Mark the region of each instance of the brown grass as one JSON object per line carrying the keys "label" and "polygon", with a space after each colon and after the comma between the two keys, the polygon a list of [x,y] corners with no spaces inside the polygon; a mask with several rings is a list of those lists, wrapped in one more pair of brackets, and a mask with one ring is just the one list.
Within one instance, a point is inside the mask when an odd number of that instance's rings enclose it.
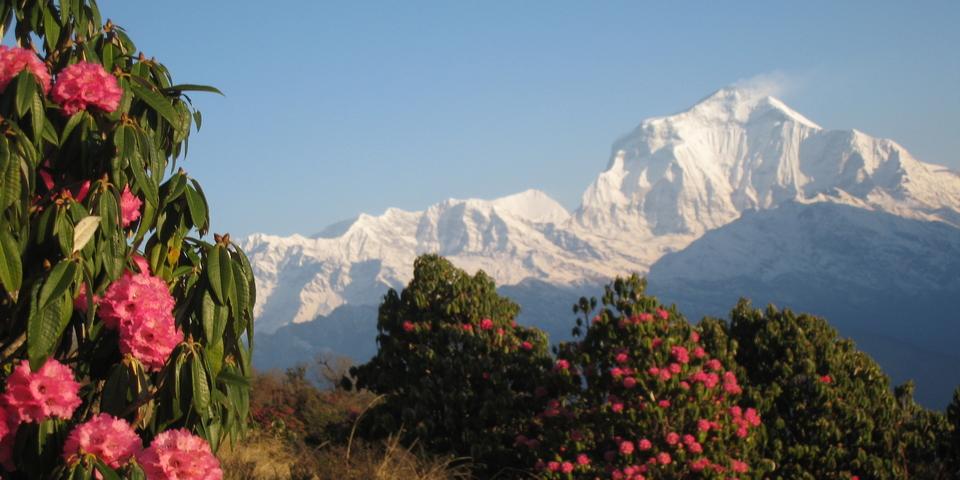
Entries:
{"label": "brown grass", "polygon": [[254,433],[239,445],[231,447],[225,445],[219,453],[226,480],[262,479],[267,480],[307,479],[334,480],[470,480],[469,464],[461,459],[432,457],[402,446],[396,436],[389,438],[381,444],[373,444],[361,441],[354,441],[349,452],[346,446],[323,445],[312,451],[300,448],[277,438]]}

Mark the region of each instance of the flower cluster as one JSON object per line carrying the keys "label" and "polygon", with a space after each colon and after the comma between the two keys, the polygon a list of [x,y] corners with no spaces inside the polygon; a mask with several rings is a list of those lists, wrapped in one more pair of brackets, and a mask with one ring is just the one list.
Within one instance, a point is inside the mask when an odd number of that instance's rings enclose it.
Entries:
{"label": "flower cluster", "polygon": [[63,457],[69,464],[79,460],[85,455],[93,455],[112,468],[116,469],[125,464],[142,449],[141,440],[129,423],[105,413],[101,413],[73,429],[64,444]]}
{"label": "flower cluster", "polygon": [[52,417],[69,419],[77,407],[82,403],[78,394],[80,386],[74,377],[73,371],[67,366],[52,358],[46,361],[36,372],[32,372],[28,361],[24,360],[14,368],[6,383],[6,390],[1,399],[7,408],[7,414],[13,416],[16,423],[27,422],[38,423]]}
{"label": "flower cluster", "polygon": [[137,460],[149,480],[221,480],[223,473],[217,459],[213,454],[209,446],[204,440],[184,429],[166,431],[157,435],[150,446],[137,456]]}
{"label": "flower cluster", "polygon": [[124,188],[121,194],[120,201],[121,225],[125,228],[135,221],[141,216],[140,209],[143,202],[136,196],[131,193],[128,185],[124,187]]}
{"label": "flower cluster", "polygon": [[[560,379],[567,378],[575,394],[559,389],[551,390],[547,409],[532,422],[519,445],[535,451],[538,459],[535,466],[544,478],[568,478],[567,473],[576,472],[578,477],[641,480],[647,478],[732,477],[749,471],[753,444],[748,437],[762,423],[756,409],[739,407],[738,401],[743,389],[733,371],[724,368],[724,362],[711,356],[700,340],[700,332],[680,316],[658,305],[655,300],[643,295],[640,279],[630,279],[605,296],[605,309],[598,315],[585,317],[593,319],[580,341],[561,345],[553,376]],[[595,460],[585,465],[573,464],[571,451]],[[590,433],[572,435],[574,429]]]}
{"label": "flower cluster", "polygon": [[161,369],[176,346],[183,341],[183,333],[175,327],[173,312],[175,302],[163,280],[148,273],[145,265],[141,265],[142,273],[125,272],[121,278],[109,286],[99,303],[100,307],[99,314],[107,328],[118,329],[120,334],[120,349],[122,353],[132,355],[150,370],[157,371]]}
{"label": "flower cluster", "polygon": [[42,87],[45,93],[50,90],[51,78],[47,68],[33,51],[23,48],[0,45],[0,91],[3,91],[16,76],[22,71],[26,69],[31,73]]}
{"label": "flower cluster", "polygon": [[92,106],[109,113],[115,111],[119,105],[123,92],[115,77],[105,70],[100,64],[85,62],[79,62],[64,69],[58,74],[56,83],[52,92],[52,99],[61,105],[65,114],[70,115],[86,110]]}

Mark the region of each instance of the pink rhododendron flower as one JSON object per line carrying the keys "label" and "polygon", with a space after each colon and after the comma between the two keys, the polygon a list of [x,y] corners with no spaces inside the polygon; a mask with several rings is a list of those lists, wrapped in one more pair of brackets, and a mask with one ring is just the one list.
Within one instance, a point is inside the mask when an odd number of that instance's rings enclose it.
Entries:
{"label": "pink rhododendron flower", "polygon": [[675,346],[671,348],[671,354],[674,359],[678,362],[682,364],[687,364],[689,361],[689,352],[685,347],[681,346]]}
{"label": "pink rhododendron flower", "polygon": [[50,357],[37,372],[31,372],[29,362],[25,360],[15,367],[12,373],[7,379],[6,391],[3,395],[3,401],[8,409],[8,414],[15,415],[18,422],[40,422],[51,417],[70,419],[75,409],[82,403],[78,393],[80,386],[74,378],[72,369]]}
{"label": "pink rhododendron flower", "polygon": [[617,363],[623,364],[628,362],[629,358],[628,354],[624,353],[620,353],[616,355],[615,359]]}
{"label": "pink rhododendron flower", "polygon": [[521,345],[522,350],[530,351],[534,348],[531,342],[527,341],[523,341]]}
{"label": "pink rhododendron flower", "polygon": [[657,461],[662,465],[667,465],[671,463],[672,459],[669,453],[665,452],[662,452],[657,455]]}
{"label": "pink rhododendron flower", "polygon": [[550,461],[547,465],[548,470],[552,472],[557,472],[560,470],[561,466],[560,462],[554,461]]}
{"label": "pink rhododendron flower", "polygon": [[678,434],[674,432],[671,432],[666,435],[666,440],[669,445],[675,445],[679,442],[680,438],[679,434]]}
{"label": "pink rhododendron flower", "polygon": [[176,328],[171,315],[171,318],[161,318],[149,317],[120,328],[120,349],[122,353],[131,355],[142,363],[148,370],[155,371],[162,369],[174,348],[184,340],[183,332]]}
{"label": "pink rhododendron flower", "polygon": [[733,372],[726,371],[723,376],[724,389],[727,393],[734,394],[738,394],[742,392],[741,388],[738,384],[736,376]]}
{"label": "pink rhododendron flower", "polygon": [[561,465],[561,469],[560,467],[561,472],[565,473],[569,473],[573,472],[574,468],[574,466],[571,462],[567,461],[564,461]]}
{"label": "pink rhododendron flower", "polygon": [[[109,286],[100,302],[100,315],[106,327],[118,329],[120,334],[120,348],[122,353],[133,355],[150,370],[156,371],[162,368],[173,349],[183,340],[183,334],[175,326],[173,314],[175,302],[164,281],[145,272],[137,274],[128,271],[118,280]],[[145,269],[145,265],[137,264],[141,269]]]}
{"label": "pink rhododendron flower", "polygon": [[582,466],[585,466],[590,464],[590,460],[587,454],[582,453],[577,456],[577,463]]}
{"label": "pink rhododendron flower", "polygon": [[131,193],[128,185],[123,188],[120,199],[121,221],[122,227],[127,227],[141,216],[140,209],[142,205],[142,201],[136,196]]}
{"label": "pink rhododendron flower", "polygon": [[483,330],[490,330],[494,327],[494,323],[491,319],[487,318],[485,318],[481,320],[480,324],[480,328]]}
{"label": "pink rhododendron flower", "polygon": [[141,440],[129,423],[105,413],[101,413],[73,429],[65,442],[63,456],[68,463],[77,460],[85,454],[94,455],[112,468],[117,469],[127,462],[142,449]]}
{"label": "pink rhododendron flower", "polygon": [[702,432],[706,432],[710,430],[711,426],[711,424],[708,420],[704,419],[701,419],[697,421],[697,426],[698,430]]}
{"label": "pink rhododendron flower", "polygon": [[624,378],[623,383],[624,387],[628,389],[632,389],[636,386],[637,382],[635,378],[633,377],[628,377]]}
{"label": "pink rhododendron flower", "polygon": [[706,356],[706,352],[703,348],[698,346],[694,349],[693,353],[694,357],[700,359],[705,357]]}
{"label": "pink rhododendron flower", "polygon": [[51,77],[46,67],[40,58],[32,51],[28,49],[17,47],[11,47],[0,45],[0,91],[6,89],[10,82],[20,74],[25,69],[29,71],[43,88],[44,93],[48,92],[50,88]]}
{"label": "pink rhododendron flower", "polygon": [[404,321],[402,324],[402,329],[406,332],[410,332],[414,330],[415,326],[412,322],[408,321]]}
{"label": "pink rhododendron flower", "polygon": [[748,465],[744,462],[737,460],[731,460],[731,470],[737,473],[746,473],[748,470]]}
{"label": "pink rhododendron flower", "polygon": [[219,462],[212,452],[208,444],[201,438],[184,429],[166,431],[157,435],[149,447],[137,455],[137,461],[143,469],[148,480],[221,480],[223,475]]}
{"label": "pink rhododendron flower", "polygon": [[652,448],[652,442],[645,438],[640,440],[639,439],[638,446],[641,451],[646,451]]}
{"label": "pink rhododendron flower", "polygon": [[822,383],[828,384],[832,383],[832,377],[829,375],[824,375],[819,378],[819,381]]}
{"label": "pink rhododendron flower", "polygon": [[622,441],[619,445],[619,450],[622,455],[631,455],[634,450],[634,446],[632,442],[628,441]]}
{"label": "pink rhododendron flower", "polygon": [[85,62],[81,62],[64,68],[57,76],[57,81],[53,88],[51,98],[62,106],[65,115],[72,115],[91,106],[98,108],[108,113],[116,111],[123,93],[116,78],[104,69],[100,64]]}
{"label": "pink rhododendron flower", "polygon": [[557,359],[555,366],[555,370],[560,370],[565,371],[569,369],[569,363],[567,360],[563,359],[559,359],[558,361]]}
{"label": "pink rhododendron flower", "polygon": [[462,324],[461,327],[464,331],[469,332],[473,332],[473,327],[471,324],[467,323],[468,324]]}

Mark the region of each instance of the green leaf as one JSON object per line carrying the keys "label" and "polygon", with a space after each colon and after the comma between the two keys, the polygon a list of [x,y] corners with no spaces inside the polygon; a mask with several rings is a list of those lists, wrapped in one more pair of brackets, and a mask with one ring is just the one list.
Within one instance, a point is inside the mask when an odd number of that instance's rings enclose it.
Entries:
{"label": "green leaf", "polygon": [[213,86],[193,84],[178,84],[165,89],[164,92],[174,93],[178,93],[186,91],[198,91],[214,93],[225,96],[222,91]]}
{"label": "green leaf", "polygon": [[74,235],[73,231],[74,229],[73,225],[65,211],[58,209],[55,226],[57,239],[62,251],[64,255],[68,255],[73,251],[72,247],[72,243]]}
{"label": "green leaf", "polygon": [[31,369],[35,370],[42,366],[46,360],[56,347],[63,332],[68,324],[72,310],[72,301],[65,295],[56,298],[45,308],[37,308],[38,298],[35,304],[31,306],[27,328],[27,351]]}
{"label": "green leaf", "polygon": [[19,199],[21,191],[21,180],[19,164],[19,158],[12,153],[9,149],[9,144],[4,137],[0,145],[0,156],[3,156],[5,151],[7,160],[5,163],[5,167],[0,173],[0,211],[7,209],[12,204]]}
{"label": "green leaf", "polygon": [[221,275],[221,257],[220,253],[224,248],[217,244],[208,250],[206,260],[207,260],[206,271],[209,285],[211,290],[219,303],[224,305],[227,303],[224,291]]}
{"label": "green leaf", "polygon": [[65,144],[73,130],[77,127],[87,114],[86,111],[81,111],[76,113],[69,118],[62,132],[59,143],[61,147]]}
{"label": "green leaf", "polygon": [[38,308],[43,309],[50,305],[51,301],[63,295],[73,284],[77,280],[79,269],[77,264],[68,260],[64,260],[53,267],[47,277],[40,292]]}
{"label": "green leaf", "polygon": [[156,92],[145,86],[137,80],[142,80],[137,77],[133,77],[135,81],[130,83],[135,95],[146,103],[175,128],[178,128],[181,122],[180,118],[169,99],[160,93]]}
{"label": "green leaf", "polygon": [[202,196],[194,189],[188,186],[186,189],[186,196],[188,207],[192,221],[198,230],[203,230],[205,227],[207,222],[206,211],[206,205]]}
{"label": "green leaf", "polygon": [[214,382],[220,372],[223,365],[224,353],[224,343],[221,337],[221,340],[208,343],[204,349],[204,353],[207,363],[210,367],[210,374]]}
{"label": "green leaf", "polygon": [[77,223],[74,229],[73,246],[73,254],[81,250],[89,241],[97,230],[101,219],[101,217],[92,215],[84,218]]}
{"label": "green leaf", "polygon": [[47,46],[48,46],[47,50],[51,51],[55,50],[59,40],[61,28],[53,14],[51,8],[43,8],[43,16],[44,32],[46,39]]}
{"label": "green leaf", "polygon": [[22,280],[22,265],[20,255],[20,251],[17,242],[5,227],[0,227],[0,282],[9,293],[15,292],[20,289]]}
{"label": "green leaf", "polygon": [[42,148],[42,141],[45,119],[45,111],[43,99],[40,92],[38,90],[33,97],[31,107],[31,123],[34,139],[34,143],[40,148]]}
{"label": "green leaf", "polygon": [[194,409],[205,419],[209,408],[210,398],[210,391],[206,371],[200,359],[199,355],[193,354],[191,361],[191,374],[192,378],[193,402]]}
{"label": "green leaf", "polygon": [[96,458],[96,468],[98,472],[102,475],[103,480],[121,480],[121,477],[112,469],[103,463],[102,459]]}
{"label": "green leaf", "polygon": [[31,73],[25,68],[17,77],[16,104],[16,111],[20,118],[24,116],[32,104],[36,93],[36,81]]}
{"label": "green leaf", "polygon": [[250,380],[246,377],[240,374],[234,373],[232,369],[228,367],[222,371],[217,379],[225,384],[249,388],[250,386]]}

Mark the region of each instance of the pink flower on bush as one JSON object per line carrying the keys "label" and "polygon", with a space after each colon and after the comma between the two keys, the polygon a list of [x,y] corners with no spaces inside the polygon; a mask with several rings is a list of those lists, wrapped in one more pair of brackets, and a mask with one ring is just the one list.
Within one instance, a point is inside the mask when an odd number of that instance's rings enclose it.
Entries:
{"label": "pink flower on bush", "polygon": [[662,452],[657,455],[657,461],[662,465],[667,465],[671,463],[672,459],[669,453],[665,452]]}
{"label": "pink flower on bush", "polygon": [[415,326],[412,322],[408,321],[404,321],[402,324],[402,329],[406,332],[410,332],[414,330]]}
{"label": "pink flower on bush", "polygon": [[131,355],[142,363],[148,370],[155,371],[162,369],[174,348],[184,340],[183,332],[176,328],[171,315],[170,319],[162,318],[148,317],[120,329],[120,349],[122,353]]}
{"label": "pink flower on bush", "polygon": [[748,465],[744,462],[737,460],[731,460],[731,470],[737,473],[746,473],[748,470]]}
{"label": "pink flower on bush", "polygon": [[32,50],[18,47],[9,47],[0,45],[0,92],[7,88],[10,82],[26,69],[32,74],[43,89],[44,93],[48,92],[50,88],[51,77],[45,65]]}
{"label": "pink flower on bush", "polygon": [[590,464],[590,460],[588,456],[586,454],[582,453],[577,456],[577,464],[582,465],[580,466],[585,466]]}
{"label": "pink flower on bush", "polygon": [[641,451],[646,451],[652,448],[652,442],[645,438],[640,440],[639,439],[638,446]]}
{"label": "pink flower on bush", "polygon": [[689,352],[685,347],[681,346],[675,346],[671,348],[671,354],[674,359],[678,362],[682,364],[687,364],[689,361]]}
{"label": "pink flower on bush", "polygon": [[634,450],[634,446],[632,442],[628,441],[622,441],[619,445],[619,450],[622,455],[631,455]]}
{"label": "pink flower on bush", "polygon": [[832,377],[829,375],[824,375],[819,378],[820,383],[828,384],[832,383]]}
{"label": "pink flower on bush", "polygon": [[561,469],[560,467],[561,472],[565,473],[569,473],[573,472],[574,468],[574,466],[571,462],[567,461],[564,461],[561,465]]}
{"label": "pink flower on bush", "polygon": [[669,313],[665,310],[661,308],[657,308],[657,314],[661,319],[665,320],[669,318]]}
{"label": "pink flower on bush", "polygon": [[521,345],[522,350],[530,351],[534,348],[531,342],[527,341],[523,341]]}
{"label": "pink flower on bush", "polygon": [[624,387],[628,389],[632,389],[636,386],[637,382],[635,378],[633,377],[628,377],[624,378],[623,383]]}
{"label": "pink flower on bush", "polygon": [[[128,271],[118,280],[109,286],[100,303],[100,315],[106,327],[118,329],[120,334],[120,348],[122,353],[133,355],[150,370],[159,370],[165,363],[171,352],[183,339],[183,334],[175,326],[173,312],[175,302],[164,281],[145,272],[135,274]],[[137,262],[141,269],[147,267]]]}
{"label": "pink flower on bush", "polygon": [[480,324],[480,328],[483,330],[490,330],[494,327],[494,323],[491,319],[487,318],[485,318],[481,320]]}
{"label": "pink flower on bush", "polygon": [[40,422],[51,417],[69,419],[77,407],[82,403],[78,394],[80,386],[74,378],[72,369],[50,357],[37,372],[32,372],[26,359],[16,366],[7,380],[6,391],[3,395],[3,401],[8,409],[8,414],[14,415],[18,422]]}
{"label": "pink flower on bush", "polygon": [[562,371],[566,371],[568,370],[570,365],[568,361],[564,359],[559,359],[558,361],[557,359],[555,366],[555,370]]}
{"label": "pink flower on bush", "polygon": [[123,188],[120,199],[121,219],[121,224],[124,228],[128,226],[139,218],[141,214],[140,209],[142,205],[142,201],[136,196],[132,194],[129,188],[129,184]]}
{"label": "pink flower on bush", "polygon": [[184,429],[166,431],[157,435],[149,447],[137,455],[137,461],[143,469],[148,480],[221,480],[223,475],[219,462],[212,452],[208,444],[201,438]]}
{"label": "pink flower on bush", "polygon": [[104,69],[100,64],[85,62],[79,62],[64,69],[59,73],[51,95],[54,101],[61,105],[66,115],[72,115],[87,108],[92,106],[109,113],[117,109],[123,93],[116,78]]}
{"label": "pink flower on bush", "polygon": [[676,445],[680,440],[680,435],[675,432],[671,432],[666,435],[666,440],[669,445]]}
{"label": "pink flower on bush", "polygon": [[105,413],[101,413],[73,429],[65,442],[63,456],[68,463],[74,461],[86,454],[93,455],[112,468],[119,468],[142,449],[141,440],[129,423]]}
{"label": "pink flower on bush", "polygon": [[629,358],[628,354],[626,353],[620,352],[622,353],[617,354],[615,358],[616,362],[620,364],[624,364],[628,362]]}

